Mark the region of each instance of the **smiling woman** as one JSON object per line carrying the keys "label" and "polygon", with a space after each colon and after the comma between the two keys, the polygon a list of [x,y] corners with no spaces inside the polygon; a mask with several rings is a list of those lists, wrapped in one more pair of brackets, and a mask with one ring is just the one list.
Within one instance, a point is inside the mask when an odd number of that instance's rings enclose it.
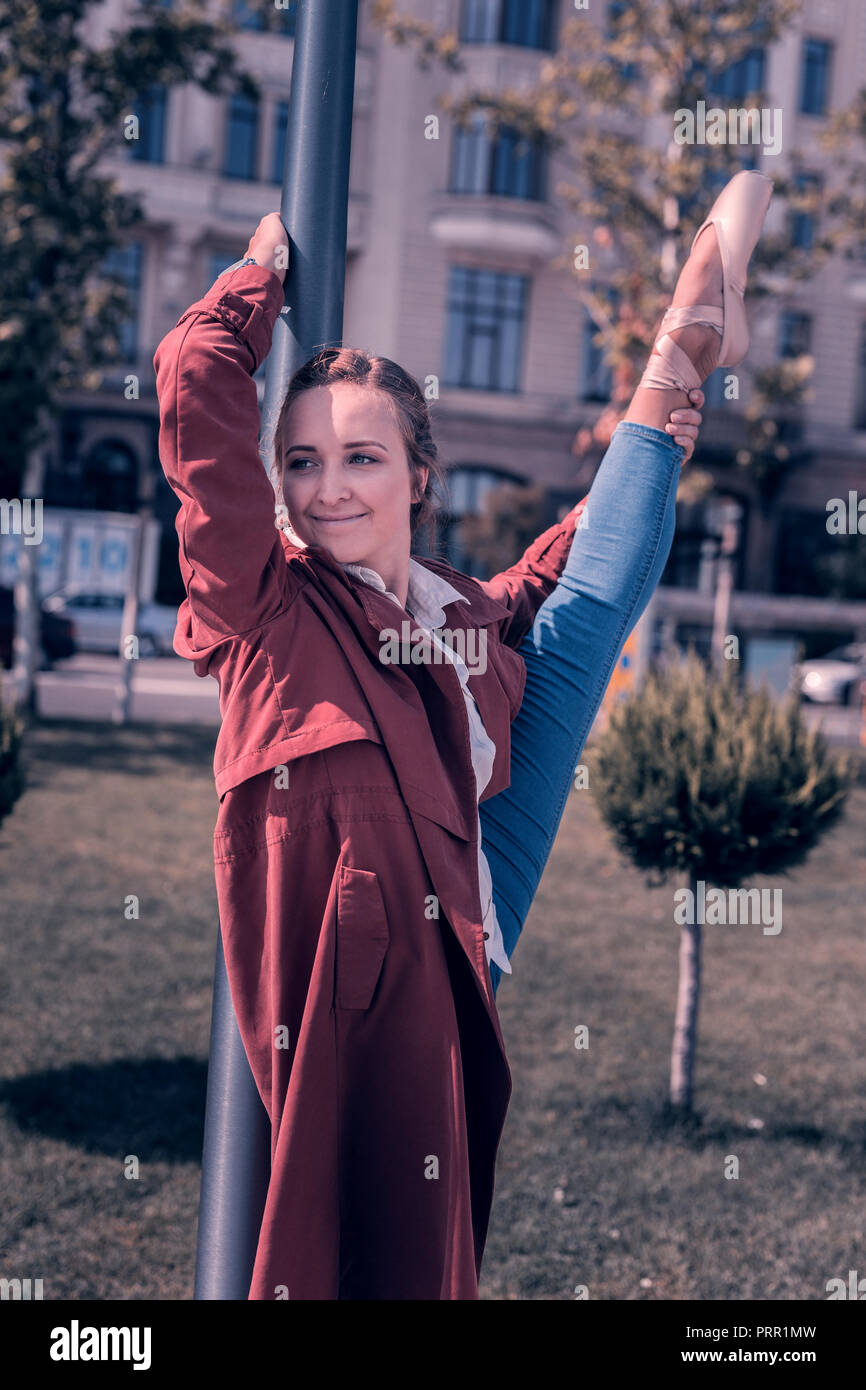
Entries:
{"label": "smiling woman", "polygon": [[[270,1180],[249,1293],[250,1299],[476,1299],[511,1078],[495,1000],[556,834],[574,767],[623,645],[658,582],[673,538],[677,481],[701,419],[686,393],[730,344],[729,287],[711,237],[686,264],[667,331],[585,498],[502,573],[480,581],[412,548],[418,529],[433,518],[442,474],[423,390],[397,363],[347,347],[324,349],[294,373],[277,419],[273,487],[261,467],[255,373],[267,355],[282,302],[287,234],[275,213],[262,220],[245,257],[184,313],[156,350],[160,461],[181,502],[177,523],[185,588],[173,647],[219,681],[222,722],[213,763],[219,804],[214,840],[215,873],[228,978],[243,1046],[272,1128]],[[757,224],[730,205],[725,226],[748,239]],[[397,660],[381,661],[382,638],[400,626]],[[471,672],[460,652],[484,653]]]}

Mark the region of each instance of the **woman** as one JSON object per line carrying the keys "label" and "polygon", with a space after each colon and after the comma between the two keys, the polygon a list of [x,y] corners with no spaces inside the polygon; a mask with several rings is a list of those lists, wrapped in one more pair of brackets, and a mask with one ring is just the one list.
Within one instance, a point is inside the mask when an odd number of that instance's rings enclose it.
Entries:
{"label": "woman", "polygon": [[517,563],[485,583],[411,551],[412,535],[428,516],[438,465],[423,394],[397,364],[346,349],[324,350],[291,381],[275,434],[279,524],[257,449],[258,409],[253,374],[266,355],[283,298],[285,230],[275,213],[262,220],[244,258],[187,311],[155,350],[162,465],[181,502],[177,525],[186,597],[179,611],[174,649],[219,681],[222,721],[213,763],[220,804],[215,835],[215,871],[228,976],[243,1044],[271,1124],[271,1176],[249,1295],[250,1299],[475,1299],[492,1198],[494,1165],[512,1085],[493,992],[525,918],[560,818],[577,757],[623,643],[658,582],[672,539],[677,478],[700,419],[686,399],[715,366],[739,362],[748,346],[741,292],[769,199],[770,180],[746,171],[728,184],[696,237],[650,363],[584,502],[538,538]]}

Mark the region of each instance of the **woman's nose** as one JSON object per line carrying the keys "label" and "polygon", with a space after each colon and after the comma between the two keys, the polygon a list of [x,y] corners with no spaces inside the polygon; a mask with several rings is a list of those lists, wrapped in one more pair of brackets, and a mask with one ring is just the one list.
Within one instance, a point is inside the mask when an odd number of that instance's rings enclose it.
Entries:
{"label": "woman's nose", "polygon": [[321,471],[317,495],[317,499],[320,503],[328,505],[347,500],[351,495],[351,488],[348,481],[339,469],[329,469],[326,465]]}

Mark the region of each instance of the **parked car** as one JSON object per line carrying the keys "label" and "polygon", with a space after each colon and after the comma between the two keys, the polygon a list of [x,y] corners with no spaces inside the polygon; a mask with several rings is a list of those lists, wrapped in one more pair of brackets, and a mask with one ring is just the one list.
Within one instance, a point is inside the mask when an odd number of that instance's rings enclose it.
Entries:
{"label": "parked car", "polygon": [[803,663],[801,667],[801,692],[804,699],[820,703],[846,704],[857,700],[861,681],[866,677],[866,642],[854,642],[835,649],[822,658]]}
{"label": "parked car", "polygon": [[[49,596],[45,602],[46,609],[54,614],[65,616],[74,622],[79,650],[85,651],[118,653],[120,645],[124,598],[122,594],[97,593],[64,588]],[[146,657],[172,652],[172,642],[177,616],[176,608],[149,602],[141,602],[138,611],[137,634],[139,641],[139,656]]]}
{"label": "parked car", "polygon": [[[43,604],[41,615],[42,667],[50,666],[53,662],[73,655],[77,649],[75,625],[69,616],[48,611]],[[0,586],[0,662],[5,669],[11,668],[13,659],[14,618],[13,589]]]}

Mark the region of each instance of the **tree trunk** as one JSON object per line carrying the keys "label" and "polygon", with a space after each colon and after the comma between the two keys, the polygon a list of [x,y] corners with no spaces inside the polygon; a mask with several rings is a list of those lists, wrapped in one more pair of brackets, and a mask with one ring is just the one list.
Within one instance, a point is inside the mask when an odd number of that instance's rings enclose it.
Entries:
{"label": "tree trunk", "polygon": [[[697,1038],[697,1025],[700,995],[702,926],[696,921],[682,927],[679,957],[679,980],[671,1060],[670,1087],[670,1103],[683,1111],[690,1111],[692,1106],[693,1080]],[[695,876],[691,874],[689,883],[693,903],[697,904],[697,886]]]}

